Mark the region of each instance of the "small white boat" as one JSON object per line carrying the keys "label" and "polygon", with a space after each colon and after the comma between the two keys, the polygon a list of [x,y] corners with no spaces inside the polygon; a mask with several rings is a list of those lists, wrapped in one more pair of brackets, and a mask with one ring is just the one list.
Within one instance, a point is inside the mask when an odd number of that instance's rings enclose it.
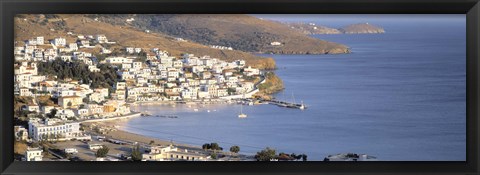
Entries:
{"label": "small white boat", "polygon": [[248,115],[242,113],[237,116],[240,118],[246,118],[247,116]]}
{"label": "small white boat", "polygon": [[303,104],[303,100],[301,103],[301,107],[300,105],[299,109],[304,110],[305,109],[305,105]]}
{"label": "small white boat", "polygon": [[198,110],[199,109],[195,108],[194,111],[197,112]]}
{"label": "small white boat", "polygon": [[243,105],[241,105],[241,110],[239,116],[238,114],[238,118],[246,118],[247,116],[247,115],[243,113]]}
{"label": "small white boat", "polygon": [[208,114],[210,111],[211,110],[207,110]]}

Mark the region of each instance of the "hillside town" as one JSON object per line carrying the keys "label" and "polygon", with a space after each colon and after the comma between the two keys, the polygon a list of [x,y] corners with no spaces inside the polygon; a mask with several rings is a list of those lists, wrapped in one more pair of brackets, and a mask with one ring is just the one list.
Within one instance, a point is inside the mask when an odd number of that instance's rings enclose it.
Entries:
{"label": "hillside town", "polygon": [[[261,70],[246,65],[245,60],[236,60],[230,62],[207,56],[197,56],[187,53],[179,57],[172,56],[166,51],[156,48],[142,48],[130,46],[124,47],[115,42],[109,41],[105,35],[77,35],[69,32],[67,37],[47,38],[40,36],[15,43],[15,99],[23,99],[24,103],[19,108],[19,113],[25,116],[28,125],[15,125],[15,133],[16,139],[30,143],[41,143],[48,141],[80,142],[88,146],[90,151],[103,148],[90,142],[97,142],[101,132],[106,127],[84,127],[83,123],[98,122],[140,116],[142,111],[131,111],[129,106],[147,102],[183,103],[188,102],[223,102],[235,99],[250,98],[260,90],[256,86],[265,81]],[[100,65],[107,65],[115,69],[117,78],[111,87],[92,87],[92,81],[87,82],[70,77],[61,78],[41,71],[38,65],[55,61],[59,61],[65,64],[74,62],[88,66],[88,71],[95,73],[100,73]],[[142,160],[188,160],[192,161],[213,160],[209,152],[201,149],[194,151],[185,148],[181,148],[171,145],[145,145],[140,148],[144,151]],[[41,161],[45,151],[55,156],[58,153],[29,145],[22,160],[31,161]],[[104,157],[91,158],[86,160],[116,160],[120,158]],[[64,152],[76,152],[77,148],[64,148]],[[121,141],[133,145],[140,145],[140,143]],[[121,142],[108,142],[116,144]]]}

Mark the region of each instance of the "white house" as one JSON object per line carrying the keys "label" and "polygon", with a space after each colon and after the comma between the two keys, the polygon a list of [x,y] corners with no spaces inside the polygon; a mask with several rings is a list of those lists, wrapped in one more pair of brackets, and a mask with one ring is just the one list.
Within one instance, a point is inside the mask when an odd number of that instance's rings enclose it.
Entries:
{"label": "white house", "polygon": [[40,107],[37,105],[28,105],[27,108],[27,110],[31,112],[35,112],[39,113],[40,111]]}
{"label": "white house", "polygon": [[52,42],[53,45],[58,46],[65,46],[66,44],[66,39],[61,37],[56,37],[58,38],[55,38]]}
{"label": "white house", "polygon": [[132,54],[136,51],[135,50],[133,47],[127,47],[125,48],[127,53]]}
{"label": "white house", "polygon": [[112,64],[130,64],[134,61],[133,60],[132,58],[120,57],[108,57],[107,59],[106,57],[106,62]]}
{"label": "white house", "polygon": [[140,48],[136,48],[134,49],[135,53],[139,53],[143,50]]}
{"label": "white house", "polygon": [[96,35],[96,38],[95,38],[98,43],[107,43],[108,41],[107,37],[104,35],[98,34],[100,35]]}
{"label": "white house", "polygon": [[70,43],[69,46],[70,50],[73,51],[77,51],[78,50],[78,46],[77,43]]}
{"label": "white house", "polygon": [[19,95],[20,96],[31,96],[34,94],[29,90],[31,89],[25,88],[20,88]]}
{"label": "white house", "polygon": [[248,76],[255,76],[260,74],[260,70],[259,69],[251,68],[250,66],[247,68],[245,68],[243,73]]}
{"label": "white house", "polygon": [[106,48],[102,48],[102,54],[108,54],[112,53],[112,51]]}
{"label": "white house", "polygon": [[283,43],[277,42],[279,41],[273,41],[275,42],[271,42],[270,45],[275,46],[279,46]]}
{"label": "white house", "polygon": [[42,161],[43,155],[42,156],[43,150],[39,148],[32,148],[28,147],[25,153],[25,157],[26,161]]}
{"label": "white house", "polygon": [[40,36],[36,37],[36,44],[39,45],[43,45],[44,43],[44,37],[43,36]]}
{"label": "white house", "polygon": [[105,100],[105,97],[99,92],[94,92],[96,93],[92,93],[89,97],[89,101],[100,103],[100,102]]}

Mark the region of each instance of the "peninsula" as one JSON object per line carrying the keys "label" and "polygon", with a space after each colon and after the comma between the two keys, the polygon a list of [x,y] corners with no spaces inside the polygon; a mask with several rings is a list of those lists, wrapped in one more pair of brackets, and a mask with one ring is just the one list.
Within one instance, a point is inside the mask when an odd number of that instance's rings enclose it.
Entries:
{"label": "peninsula", "polygon": [[308,35],[319,34],[366,34],[385,33],[385,30],[383,28],[367,23],[361,23],[348,25],[337,29],[315,24],[316,23],[284,23],[288,26],[293,29]]}

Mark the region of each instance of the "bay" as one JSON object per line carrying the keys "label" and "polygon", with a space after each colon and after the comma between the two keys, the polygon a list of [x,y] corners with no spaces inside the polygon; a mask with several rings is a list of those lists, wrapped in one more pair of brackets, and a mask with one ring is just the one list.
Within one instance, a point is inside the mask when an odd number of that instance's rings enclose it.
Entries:
{"label": "bay", "polygon": [[249,117],[241,120],[237,116],[240,110],[240,105],[209,105],[201,106],[177,105],[173,107],[169,105],[144,105],[131,108],[137,111],[147,111],[156,115],[177,115],[178,118],[145,117],[131,119],[123,127],[126,131],[181,143],[200,145],[206,143],[217,142],[226,149],[233,145],[240,145],[241,153],[252,154],[266,147],[273,147],[279,152],[307,154],[309,160],[322,160],[327,155],[350,152],[367,154],[375,156],[380,160],[395,161],[464,161],[466,157],[466,48],[465,19],[459,18],[456,22],[436,20],[432,22],[403,20],[397,23],[384,23],[386,34],[342,35],[314,35],[314,37],[351,46],[352,54],[330,55],[264,55],[275,59],[278,68],[275,72],[284,82],[286,89],[274,95],[277,99],[303,101],[309,108],[305,110],[283,108],[271,105],[244,106],[243,111]]}

